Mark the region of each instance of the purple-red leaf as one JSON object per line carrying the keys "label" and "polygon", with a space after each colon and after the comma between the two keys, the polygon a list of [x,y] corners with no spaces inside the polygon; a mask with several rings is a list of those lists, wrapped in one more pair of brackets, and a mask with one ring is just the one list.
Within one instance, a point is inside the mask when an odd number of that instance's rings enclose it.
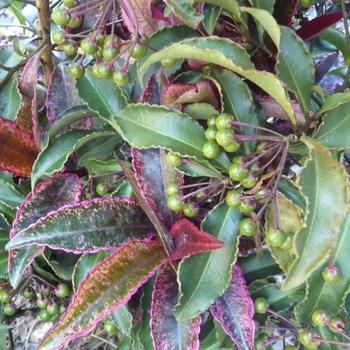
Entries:
{"label": "purple-red leaf", "polygon": [[152,297],[151,314],[151,333],[155,350],[170,350],[181,349],[194,350],[199,348],[199,341],[198,336],[200,328],[201,317],[199,316],[193,319],[182,322],[178,322],[175,317],[172,310],[179,298],[179,291],[175,273],[172,266],[169,264],[162,269],[161,273],[157,276]]}
{"label": "purple-red leaf", "polygon": [[71,304],[69,308],[60,321],[49,333],[40,345],[38,350],[52,350],[59,349],[70,340],[86,334],[94,328],[96,324],[123,304],[127,302],[131,296],[158,268],[165,260],[167,255],[160,242],[150,241],[131,241],[106,258],[105,260],[97,264],[94,268],[80,284]]}
{"label": "purple-red leaf", "polygon": [[0,116],[0,148],[1,152],[0,163],[0,170],[4,170],[20,176],[30,176],[32,170],[32,166],[38,154],[38,150],[34,141],[28,133],[20,129],[15,123]]}
{"label": "purple-red leaf", "polygon": [[166,87],[169,83],[169,81],[165,74],[163,70],[161,70],[151,75],[147,81],[146,86],[142,93],[141,98],[140,98],[142,103],[155,104],[160,105],[164,105],[164,92]]}
{"label": "purple-red leaf", "polygon": [[232,271],[232,280],[226,292],[216,300],[210,310],[217,321],[219,321],[225,331],[235,343],[240,350],[247,350],[254,349],[254,338],[255,324],[253,319],[254,311],[254,305],[248,291],[242,270],[238,265],[234,265]]}
{"label": "purple-red leaf", "polygon": [[[78,176],[74,174],[65,174],[42,181],[35,189],[34,194],[30,192],[26,199],[21,205],[19,209],[10,234],[11,239],[19,232],[27,228],[52,211],[56,211],[64,205],[71,204],[78,202],[81,190],[81,183]],[[43,253],[44,247],[33,245],[32,246],[10,251],[8,263],[10,280],[13,287],[17,287],[23,273],[37,255]]]}
{"label": "purple-red leaf", "polygon": [[171,228],[170,233],[173,237],[175,250],[169,257],[169,259],[174,260],[181,259],[197,253],[210,251],[225,246],[225,243],[221,241],[209,234],[200,230],[191,222],[186,219],[181,219],[176,222]]}

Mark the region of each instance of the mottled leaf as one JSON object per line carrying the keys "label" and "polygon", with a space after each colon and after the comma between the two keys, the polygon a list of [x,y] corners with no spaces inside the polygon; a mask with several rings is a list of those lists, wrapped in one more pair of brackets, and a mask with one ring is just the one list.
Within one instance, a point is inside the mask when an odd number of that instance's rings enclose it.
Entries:
{"label": "mottled leaf", "polygon": [[6,170],[14,174],[21,176],[29,176],[32,171],[32,166],[37,156],[38,152],[34,141],[28,133],[18,128],[18,127],[15,123],[0,116],[0,147],[1,151],[0,170]]}
{"label": "mottled leaf", "polygon": [[234,265],[232,269],[232,279],[230,285],[223,295],[218,298],[210,308],[210,310],[216,320],[220,322],[222,327],[235,343],[240,350],[249,350],[254,349],[254,338],[255,324],[253,319],[254,311],[254,306],[248,291],[242,270],[238,265]]}
{"label": "mottled leaf", "polygon": [[152,229],[152,225],[144,213],[135,200],[125,198],[111,197],[105,197],[82,202],[77,204],[64,206],[56,211],[52,211],[47,215],[28,228],[17,233],[7,245],[7,249],[12,249],[34,244],[48,246],[54,249],[61,249],[75,253],[90,252],[95,252],[101,249],[110,249],[124,243],[131,239],[147,237]]}
{"label": "mottled leaf", "polygon": [[[281,288],[286,291],[296,287],[305,282],[315,269],[319,267],[329,256],[330,252],[335,248],[337,243],[339,232],[347,211],[348,195],[347,190],[348,184],[347,175],[342,164],[336,161],[331,154],[321,143],[303,135],[302,140],[309,149],[310,157],[306,165],[301,171],[299,175],[298,183],[307,199],[307,212],[304,226],[297,232],[294,241],[297,256],[295,262],[291,267]],[[338,186],[333,186],[335,182]]]}
{"label": "mottled leaf", "polygon": [[181,259],[187,257],[191,255],[209,251],[221,248],[226,244],[209,234],[200,230],[191,222],[184,218],[179,220],[171,227],[170,234],[172,235],[174,242],[174,252],[168,258],[174,260]]}
{"label": "mottled leaf", "polygon": [[80,284],[69,308],[58,323],[53,328],[41,343],[38,349],[43,350],[52,350],[59,349],[70,340],[86,334],[94,328],[97,323],[130,299],[131,295],[148,279],[165,260],[166,254],[160,242],[142,241],[131,241],[109,256],[103,261],[97,264],[94,268]]}
{"label": "mottled leaf", "polygon": [[207,215],[201,225],[201,229],[227,244],[221,249],[205,253],[197,254],[185,259],[180,262],[178,270],[178,280],[180,291],[180,296],[178,304],[174,307],[174,313],[178,321],[188,320],[195,317],[210,307],[216,299],[224,293],[228,286],[231,280],[231,269],[236,260],[236,255],[238,251],[239,224],[242,218],[242,214],[238,209],[229,207],[224,201],[216,206]]}
{"label": "mottled leaf", "polygon": [[169,264],[164,267],[159,275],[157,276],[152,297],[152,304],[150,312],[151,316],[151,333],[155,350],[161,350],[166,349],[170,350],[185,349],[194,350],[199,348],[199,341],[198,336],[200,328],[201,318],[200,316],[183,322],[178,322],[173,314],[172,309],[177,302],[179,295],[178,287],[176,279],[176,274],[171,265]]}

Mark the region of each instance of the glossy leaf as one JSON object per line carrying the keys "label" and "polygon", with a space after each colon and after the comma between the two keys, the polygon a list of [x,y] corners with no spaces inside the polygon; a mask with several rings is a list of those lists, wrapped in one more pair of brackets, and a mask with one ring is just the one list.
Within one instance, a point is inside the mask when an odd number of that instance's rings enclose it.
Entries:
{"label": "glossy leaf", "polygon": [[331,316],[339,314],[343,306],[344,306],[345,298],[349,291],[350,279],[349,273],[350,269],[350,262],[348,256],[348,245],[350,234],[350,215],[349,212],[341,228],[341,230],[336,248],[332,252],[332,257],[333,265],[339,269],[341,277],[336,283],[330,283],[325,281],[322,277],[322,270],[329,265],[329,261],[327,261],[317,269],[313,273],[307,281],[307,294],[305,300],[294,309],[297,317],[300,322],[305,323],[310,322],[313,311],[320,309],[324,310]]}
{"label": "glossy leaf", "polygon": [[18,88],[18,79],[17,75],[11,76],[11,78],[1,90],[0,93],[0,116],[2,116],[6,119],[15,120],[17,115],[20,108],[21,98]]}
{"label": "glossy leaf", "polygon": [[111,316],[119,331],[125,336],[130,336],[131,332],[132,324],[132,314],[130,313],[126,304],[123,304],[118,307],[111,315]]}
{"label": "glossy leaf", "polygon": [[[259,125],[257,110],[255,103],[254,103],[252,94],[245,82],[235,74],[228,70],[222,69],[224,70],[214,70],[212,75],[219,86],[218,87],[222,97],[222,110],[227,113],[233,115],[236,121],[247,123],[254,125]],[[255,141],[246,141],[241,144],[242,153],[246,155],[253,153],[256,143]],[[256,135],[258,132],[256,128],[243,126],[239,128],[245,133],[251,135]],[[231,89],[233,85],[235,88]]]}
{"label": "glossy leaf", "polygon": [[270,73],[266,72],[257,71],[254,66],[250,61],[250,58],[246,51],[239,45],[227,39],[214,37],[207,37],[205,38],[197,38],[184,40],[179,43],[174,43],[163,50],[150,56],[140,69],[140,74],[144,75],[150,65],[165,58],[188,58],[201,59],[221,66],[241,75],[256,84],[277,101],[286,112],[293,124],[295,124],[295,118],[293,109],[290,101],[286,95],[284,88],[280,80]]}
{"label": "glossy leaf", "polygon": [[110,159],[107,161],[102,161],[94,159],[90,159],[87,163],[86,167],[89,174],[90,175],[100,175],[108,173],[116,172],[120,172],[123,170],[122,169],[115,159]]}
{"label": "glossy leaf", "polygon": [[[296,235],[294,241],[297,257],[294,263],[288,272],[287,276],[281,288],[286,291],[296,287],[303,283],[312,273],[317,268],[328,258],[330,253],[336,246],[340,229],[346,214],[348,198],[347,189],[348,184],[347,177],[344,167],[332,157],[329,151],[319,142],[303,135],[302,140],[310,150],[310,158],[302,170],[299,175],[298,183],[301,187],[303,194],[308,198],[307,212],[305,224]],[[332,177],[332,182],[328,181]],[[337,182],[337,186],[332,185]]]}
{"label": "glossy leaf", "polygon": [[25,198],[25,196],[20,192],[11,184],[0,179],[0,201],[4,202],[5,203],[9,206],[15,208],[19,206]]}
{"label": "glossy leaf", "polygon": [[117,87],[116,86],[112,79],[99,79],[93,76],[89,67],[85,72],[84,76],[76,81],[76,86],[78,90],[78,94],[79,98],[86,102],[90,110],[99,114],[102,118],[107,119],[113,114],[117,114],[119,112],[126,106],[127,102],[123,90]]}
{"label": "glossy leaf", "polygon": [[219,321],[225,331],[237,345],[238,349],[247,350],[254,349],[254,338],[255,324],[253,319],[254,311],[254,306],[249,294],[243,274],[242,270],[238,265],[234,265],[232,269],[232,280],[226,292],[215,301],[213,306],[209,307],[211,312],[217,321]]}
{"label": "glossy leaf", "polygon": [[34,141],[29,134],[22,130],[12,121],[0,117],[0,147],[2,151],[0,163],[0,170],[6,170],[14,174],[21,176],[29,176],[32,171],[32,166],[37,156],[38,152]]}
{"label": "glossy leaf", "polygon": [[[220,296],[226,291],[231,279],[231,269],[236,260],[238,238],[240,234],[238,227],[242,217],[241,212],[235,208],[230,208],[224,201],[216,206],[207,215],[201,225],[201,229],[227,244],[218,250],[194,255],[181,261],[178,270],[178,279],[180,291],[180,296],[178,304],[174,307],[174,313],[178,321],[190,319],[205,311]],[[196,271],[195,275],[192,271]],[[188,276],[192,276],[189,280]]]}
{"label": "glossy leaf", "polygon": [[332,94],[325,99],[322,105],[315,115],[314,117],[317,118],[321,116],[321,115],[334,109],[348,102],[350,102],[350,93],[348,92],[344,92],[342,93],[336,93]]}
{"label": "glossy leaf", "polygon": [[152,297],[151,314],[151,333],[155,350],[172,349],[177,349],[181,348],[186,349],[198,349],[199,343],[198,334],[199,334],[201,318],[200,316],[183,322],[178,322],[173,314],[172,309],[177,302],[179,295],[178,287],[176,279],[176,274],[173,269],[173,267],[169,264],[164,267],[156,279],[154,290]]}
{"label": "glossy leaf", "polygon": [[110,136],[115,135],[115,130],[104,130],[100,128],[94,128],[87,130],[83,130],[75,129],[69,130],[55,137],[45,150],[42,151],[39,155],[33,166],[33,171],[31,179],[33,189],[37,182],[41,178],[52,176],[55,173],[62,170],[70,155],[74,153],[77,149],[89,141],[98,138],[105,136]]}
{"label": "glossy leaf", "polygon": [[152,229],[151,224],[136,201],[127,198],[109,197],[105,197],[82,202],[77,204],[65,206],[56,211],[52,211],[46,216],[41,219],[35,224],[17,233],[7,245],[7,249],[12,249],[34,244],[48,246],[54,249],[61,249],[75,253],[90,252],[95,252],[101,249],[109,249],[120,245],[131,239],[140,238],[144,238],[149,234]]}
{"label": "glossy leaf", "polygon": [[141,104],[136,105],[130,104],[117,115],[112,118],[109,122],[122,136],[130,145],[138,149],[142,149],[152,147],[161,147],[179,154],[184,157],[194,157],[200,160],[205,160],[204,156],[202,152],[202,147],[206,140],[203,127],[197,122],[188,116],[174,109],[169,109],[164,107],[152,106]]}
{"label": "glossy leaf", "polygon": [[171,227],[170,234],[172,235],[174,242],[174,251],[169,257],[169,259],[175,260],[190,256],[191,255],[209,251],[221,248],[226,244],[211,235],[198,229],[194,224],[185,218],[184,218],[179,220]]}
{"label": "glossy leaf", "polygon": [[278,191],[282,193],[284,196],[290,200],[304,212],[306,211],[306,201],[305,197],[302,193],[300,187],[294,182],[288,178],[283,176],[282,176],[278,184]]}
{"label": "glossy leaf", "polygon": [[166,254],[160,242],[140,241],[132,241],[127,244],[98,264],[94,268],[80,284],[78,289],[68,310],[62,317],[59,323],[56,324],[39,346],[39,350],[52,350],[59,349],[70,340],[86,334],[94,328],[97,323],[130,299],[131,295],[149,278],[164,261]]}
{"label": "glossy leaf", "polygon": [[217,20],[220,14],[221,10],[222,9],[218,6],[206,3],[203,6],[203,16],[204,14],[203,24],[205,29],[209,35],[213,35]]}
{"label": "glossy leaf", "polygon": [[[24,230],[52,211],[57,210],[63,206],[68,204],[72,204],[78,202],[81,189],[80,179],[75,174],[63,174],[63,175],[45,180],[36,187],[34,193],[29,193],[26,199],[22,204],[20,208],[17,212],[17,216],[10,234],[11,238],[15,237],[17,233]],[[26,268],[28,267],[35,257],[43,252],[43,247],[33,246],[9,251],[9,274],[12,286],[17,287]]]}
{"label": "glossy leaf", "polygon": [[165,0],[164,2],[166,3],[175,15],[181,19],[184,23],[190,27],[195,28],[197,27],[202,20],[203,19],[203,15],[202,15],[196,11],[193,7],[193,2],[189,0]]}
{"label": "glossy leaf", "polygon": [[135,171],[135,176],[138,182],[140,190],[149,205],[155,212],[163,224],[169,229],[174,223],[177,217],[168,206],[167,203],[166,187],[168,183],[175,182],[180,183],[182,176],[173,167],[169,165],[165,158],[164,150],[155,148],[151,148],[144,150],[132,149],[133,163],[133,167]]}

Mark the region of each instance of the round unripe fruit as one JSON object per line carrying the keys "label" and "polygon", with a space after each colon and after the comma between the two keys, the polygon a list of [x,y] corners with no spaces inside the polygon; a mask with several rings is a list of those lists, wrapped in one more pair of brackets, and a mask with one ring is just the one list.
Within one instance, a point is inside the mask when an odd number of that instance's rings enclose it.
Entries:
{"label": "round unripe fruit", "polygon": [[66,54],[66,55],[71,56],[75,55],[77,52],[78,48],[75,44],[75,41],[71,39],[62,45],[62,48]]}
{"label": "round unripe fruit", "polygon": [[264,350],[265,348],[266,347],[262,344],[267,340],[268,340],[268,335],[265,333],[261,333],[255,338],[254,343],[254,350]]}
{"label": "round unripe fruit", "polygon": [[317,326],[324,326],[327,322],[328,324],[329,318],[327,314],[324,310],[318,309],[314,311],[312,315],[312,322]]}
{"label": "round unripe fruit", "polygon": [[60,304],[59,314],[63,314],[67,311],[67,307],[62,304]]}
{"label": "round unripe fruit", "polygon": [[120,51],[119,47],[113,46],[105,46],[102,51],[102,54],[103,58],[109,61],[113,60],[116,56],[117,57],[120,52]]}
{"label": "round unripe fruit", "polygon": [[335,316],[336,317],[332,317],[329,321],[329,324],[332,326],[329,326],[329,328],[333,333],[337,333],[345,328],[345,324],[342,318]]}
{"label": "round unripe fruit", "polygon": [[35,294],[35,292],[33,288],[32,287],[28,287],[24,289],[22,293],[23,297],[27,299],[31,299],[34,298]]}
{"label": "round unripe fruit", "polygon": [[117,333],[117,328],[115,324],[113,323],[115,322],[107,321],[104,325],[104,329],[108,334],[112,335],[116,335]]}
{"label": "round unripe fruit", "polygon": [[57,297],[62,298],[64,298],[68,296],[70,292],[70,289],[68,285],[64,283],[59,283],[54,290],[55,293]]}
{"label": "round unripe fruit", "polygon": [[285,241],[278,247],[285,250],[288,250],[292,248],[293,246],[293,238],[291,236],[287,235]]}
{"label": "round unripe fruit", "polygon": [[174,58],[169,58],[161,60],[161,62],[162,66],[167,67],[171,67],[176,63],[176,59]]}
{"label": "round unripe fruit", "polygon": [[96,185],[96,191],[99,196],[105,196],[108,192],[106,185],[104,183],[100,183]]}
{"label": "round unripe fruit", "polygon": [[252,173],[248,173],[248,174],[245,178],[240,181],[241,185],[246,188],[252,188],[257,184],[258,180],[259,179],[252,175]]}
{"label": "round unripe fruit", "polygon": [[45,297],[41,295],[41,297],[40,295],[36,301],[36,305],[41,309],[46,309],[46,308],[48,305],[48,301]]}
{"label": "round unripe fruit", "polygon": [[273,247],[279,247],[283,244],[287,237],[285,233],[281,230],[271,228],[266,231],[266,243]]}
{"label": "round unripe fruit", "polygon": [[140,59],[144,57],[146,55],[147,51],[147,47],[141,44],[136,44],[132,49],[131,56],[135,59]]}
{"label": "round unripe fruit", "polygon": [[67,39],[65,37],[65,31],[61,28],[56,28],[52,33],[52,40],[58,45],[62,45],[66,43],[67,41]]}
{"label": "round unripe fruit", "polygon": [[253,236],[258,232],[258,228],[256,224],[249,218],[245,218],[240,222],[239,227],[241,233],[246,236]]}
{"label": "round unripe fruit", "polygon": [[176,212],[181,211],[184,205],[183,200],[182,202],[178,194],[176,194],[168,197],[168,199],[167,203],[169,208],[174,211]]}
{"label": "round unripe fruit", "polygon": [[219,130],[225,128],[231,128],[231,122],[233,121],[233,117],[229,114],[227,113],[223,113],[219,115],[216,120],[216,126]]}
{"label": "round unripe fruit", "polygon": [[166,189],[166,194],[167,192],[168,196],[175,195],[179,195],[180,191],[178,185],[179,187],[178,183],[174,182],[170,182],[172,183],[167,184]]}
{"label": "round unripe fruit", "polygon": [[262,188],[262,189],[255,193],[255,198],[258,202],[263,204],[267,202],[270,196],[271,192],[269,189],[266,189]]}
{"label": "round unripe fruit", "polygon": [[205,142],[202,148],[203,155],[207,158],[210,159],[214,159],[218,157],[220,153],[220,147],[216,141],[212,140],[210,141]]}
{"label": "round unripe fruit", "polygon": [[61,7],[57,7],[52,11],[52,15],[51,16],[54,22],[62,27],[67,25],[70,19],[70,15],[66,13],[65,9]]}
{"label": "round unripe fruit", "polygon": [[185,216],[190,217],[194,217],[198,214],[199,210],[198,206],[194,203],[190,202],[188,202],[184,204],[183,208],[183,212]]}
{"label": "round unripe fruit", "polygon": [[114,35],[113,40],[112,39],[111,35],[107,35],[104,40],[104,45],[105,47],[110,46],[118,46],[120,43],[120,38],[118,36]]}
{"label": "round unripe fruit", "polygon": [[240,205],[242,200],[241,199],[241,194],[239,191],[235,190],[230,190],[226,195],[226,203],[231,207],[238,208]]}
{"label": "round unripe fruit", "polygon": [[76,0],[62,0],[62,4],[66,6],[67,8],[71,8],[75,7],[77,3]]}
{"label": "round unripe fruit", "polygon": [[240,181],[244,179],[248,174],[248,170],[245,168],[239,163],[233,163],[229,168],[229,174],[232,180],[233,179],[235,181]]}
{"label": "round unripe fruit", "polygon": [[262,297],[258,297],[258,298],[254,300],[254,309],[256,313],[264,314],[266,311],[269,305],[269,304],[266,298]]}
{"label": "round unripe fruit", "polygon": [[213,114],[215,115],[211,115],[207,120],[207,126],[210,127],[216,127],[216,120],[218,116],[219,115]]}
{"label": "round unripe fruit", "polygon": [[113,74],[113,69],[104,62],[102,62],[98,64],[97,69],[98,74],[101,79],[108,79],[112,78]]}
{"label": "round unripe fruit", "polygon": [[211,74],[213,67],[213,66],[209,64],[207,65],[202,66],[202,70],[204,74],[209,75]]}
{"label": "round unripe fruit", "polygon": [[333,283],[337,282],[340,278],[340,271],[334,266],[330,267],[329,265],[328,267],[324,268],[322,272],[322,276],[324,280],[330,283]]}
{"label": "round unripe fruit", "polygon": [[60,304],[58,303],[49,303],[46,309],[49,315],[52,316],[58,314],[60,309]]}
{"label": "round unripe fruit", "polygon": [[6,291],[2,293],[1,296],[1,301],[4,303],[9,303],[12,299],[12,293],[9,292],[11,291]]}
{"label": "round unripe fruit", "polygon": [[256,152],[259,154],[263,154],[263,157],[266,158],[270,157],[272,154],[273,153],[269,150],[270,146],[269,142],[265,141],[262,141],[258,143],[256,147]]}
{"label": "round unripe fruit", "polygon": [[12,316],[17,312],[17,308],[15,304],[13,303],[6,303],[4,304],[3,313],[8,316]]}
{"label": "round unripe fruit", "polygon": [[52,316],[51,315],[50,322],[57,322],[59,320],[60,316],[59,314],[56,314]]}
{"label": "round unripe fruit", "polygon": [[39,316],[42,321],[44,322],[48,322],[50,320],[51,316],[46,309],[41,309],[39,312]]}
{"label": "round unripe fruit", "polygon": [[79,64],[77,63],[71,63],[69,67],[69,71],[70,73],[74,78],[79,79],[85,74],[85,68]]}
{"label": "round unripe fruit", "polygon": [[206,135],[207,140],[216,140],[216,136],[218,129],[215,127],[208,127],[205,132],[205,137]]}
{"label": "round unripe fruit", "polygon": [[310,349],[317,349],[317,348],[320,343],[320,342],[315,341],[314,338],[318,337],[318,334],[315,332],[311,330],[307,329],[303,329],[299,334],[298,337],[299,341],[306,347]]}
{"label": "round unripe fruit", "polygon": [[256,207],[256,204],[254,200],[248,199],[244,199],[241,203],[239,207],[239,210],[243,213],[248,214],[254,211]]}
{"label": "round unripe fruit", "polygon": [[219,145],[223,147],[227,147],[229,146],[233,143],[234,139],[233,140],[234,134],[234,133],[232,129],[230,128],[223,128],[218,130],[216,136],[216,140]]}
{"label": "round unripe fruit", "polygon": [[52,290],[50,286],[46,284],[42,284],[40,287],[42,292],[45,296],[49,296],[51,292],[51,290]]}
{"label": "round unripe fruit", "polygon": [[80,47],[84,53],[88,55],[92,55],[96,53],[98,49],[98,46],[93,42],[92,42],[90,38],[85,38],[81,41],[80,46]]}
{"label": "round unripe fruit", "polygon": [[229,146],[227,146],[223,147],[226,152],[232,153],[236,152],[239,148],[240,146],[239,142],[238,142],[234,140],[233,141]]}
{"label": "round unripe fruit", "polygon": [[122,69],[116,69],[113,74],[113,79],[115,83],[119,86],[124,86],[128,84],[130,82],[131,78],[130,72],[126,70]]}
{"label": "round unripe fruit", "polygon": [[81,17],[77,17],[72,15],[70,18],[69,22],[67,24],[68,27],[73,28],[77,28],[81,25],[82,21],[82,18]]}
{"label": "round unripe fruit", "polygon": [[99,79],[100,78],[99,74],[98,65],[96,64],[95,63],[92,67],[92,68],[91,72],[94,77]]}
{"label": "round unripe fruit", "polygon": [[176,167],[181,165],[181,156],[177,154],[170,151],[170,152],[167,153],[166,158],[167,161],[169,165]]}

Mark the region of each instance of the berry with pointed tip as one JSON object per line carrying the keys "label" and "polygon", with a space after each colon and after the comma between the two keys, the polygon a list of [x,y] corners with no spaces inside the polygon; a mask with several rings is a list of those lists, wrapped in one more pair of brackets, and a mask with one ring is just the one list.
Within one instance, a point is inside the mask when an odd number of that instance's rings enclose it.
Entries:
{"label": "berry with pointed tip", "polygon": [[68,8],[72,8],[76,6],[77,3],[76,0],[62,0],[63,5],[64,5]]}
{"label": "berry with pointed tip", "polygon": [[60,304],[56,302],[49,302],[48,306],[46,308],[47,311],[50,316],[52,316],[58,314],[60,309]]}
{"label": "berry with pointed tip", "polygon": [[78,47],[76,45],[74,40],[70,39],[67,42],[62,45],[62,48],[66,54],[66,55],[71,56],[76,55],[77,53]]}
{"label": "berry with pointed tip", "polygon": [[37,298],[36,303],[36,305],[41,309],[46,309],[46,308],[48,304],[48,300],[45,296],[41,295]]}

